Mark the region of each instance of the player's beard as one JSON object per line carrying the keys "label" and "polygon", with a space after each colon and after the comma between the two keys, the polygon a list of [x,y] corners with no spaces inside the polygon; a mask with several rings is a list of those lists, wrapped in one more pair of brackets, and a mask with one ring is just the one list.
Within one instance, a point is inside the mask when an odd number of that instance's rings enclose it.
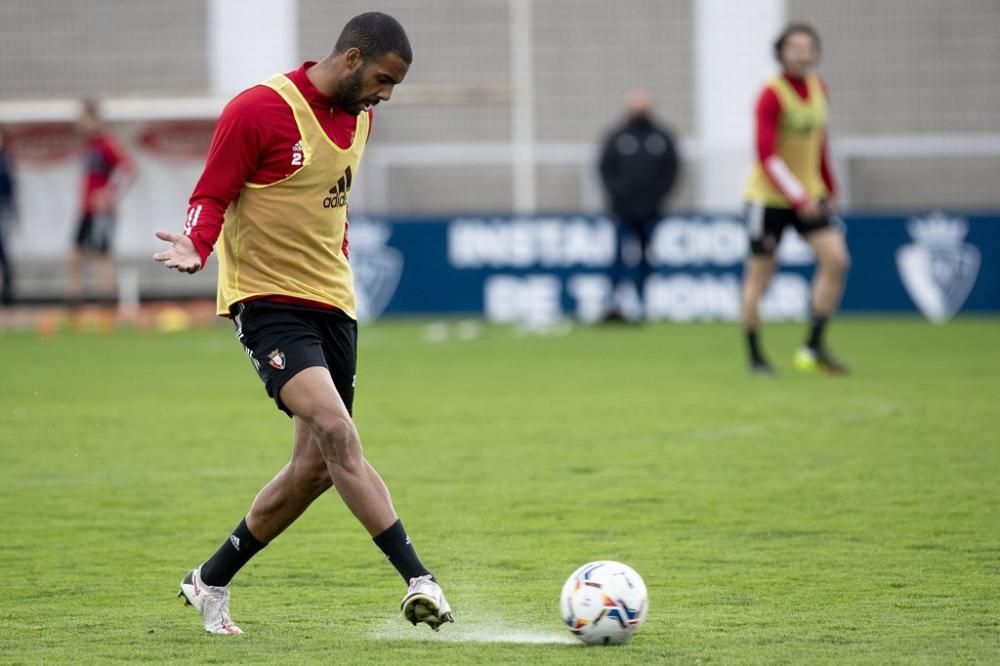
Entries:
{"label": "player's beard", "polygon": [[365,108],[366,104],[362,99],[362,90],[363,84],[362,73],[364,65],[357,70],[343,79],[339,87],[336,100],[338,105],[346,112],[352,115],[357,115]]}

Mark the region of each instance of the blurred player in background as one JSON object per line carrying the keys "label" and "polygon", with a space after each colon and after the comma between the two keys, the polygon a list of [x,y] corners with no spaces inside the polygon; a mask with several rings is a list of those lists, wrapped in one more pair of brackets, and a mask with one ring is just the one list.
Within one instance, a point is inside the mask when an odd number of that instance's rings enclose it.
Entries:
{"label": "blurred player in background", "polygon": [[233,318],[237,336],[277,407],[294,419],[294,441],[291,461],[258,493],[245,517],[213,556],[184,577],[180,593],[201,612],[207,632],[223,634],[242,633],[229,616],[229,582],[245,563],[296,520],[312,502],[332,486],[408,584],[401,611],[414,624],[425,622],[434,629],[453,618],[440,586],[419,559],[396,512],[385,484],[363,455],[360,438],[352,420],[356,359],[357,321],[347,238],[349,193],[370,133],[373,106],[390,99],[394,86],[403,81],[413,57],[404,28],[390,16],[373,11],[353,18],[343,29],[332,54],[242,92],[226,106],[218,123],[205,168],[193,194],[183,234],[156,232],[171,247],[153,257],[169,268],[192,273],[202,268],[220,235],[218,313]]}
{"label": "blurred player in background", "polygon": [[124,191],[133,178],[133,169],[131,161],[102,121],[96,100],[84,100],[78,126],[85,139],[83,158],[84,164],[80,215],[69,265],[68,303],[72,306],[79,305],[83,296],[84,277],[83,272],[86,264],[92,261],[99,273],[101,298],[113,303],[115,296],[115,273],[111,255],[116,207]]}
{"label": "blurred player in background", "polygon": [[750,256],[745,267],[742,300],[742,315],[751,372],[769,375],[775,371],[763,352],[760,338],[760,302],[776,266],[776,252],[785,227],[793,227],[811,247],[818,261],[812,291],[810,328],[804,345],[794,356],[795,367],[807,371],[819,369],[832,374],[844,374],[848,369],[830,354],[824,340],[825,329],[840,300],[849,263],[849,257],[842,228],[836,213],[836,188],[828,157],[827,114],[827,90],[824,82],[814,70],[820,56],[820,41],[817,32],[808,24],[794,23],[786,27],[774,44],[774,53],[783,70],[763,90],[756,105],[756,138],[757,160],[746,192],[747,202],[746,220],[750,241]]}
{"label": "blurred player in background", "polygon": [[0,130],[0,304],[9,305],[13,303],[14,295],[14,274],[6,241],[8,228],[16,221],[15,183],[13,175],[13,167],[2,130]]}
{"label": "blurred player in background", "polygon": [[629,271],[625,256],[627,239],[635,239],[640,247],[637,292],[642,300],[643,290],[651,271],[647,250],[662,207],[674,186],[678,175],[678,161],[673,138],[668,130],[656,122],[652,114],[653,102],[651,94],[643,88],[635,88],[629,92],[626,102],[627,117],[624,123],[613,130],[605,140],[599,164],[600,173],[612,217],[617,226],[617,248],[610,274],[612,304],[605,321],[623,321],[628,320],[617,302],[617,292]]}

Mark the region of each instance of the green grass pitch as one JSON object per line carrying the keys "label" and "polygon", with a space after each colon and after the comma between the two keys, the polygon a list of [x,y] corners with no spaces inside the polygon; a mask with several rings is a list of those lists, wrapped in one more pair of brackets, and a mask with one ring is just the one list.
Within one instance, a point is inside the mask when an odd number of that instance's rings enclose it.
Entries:
{"label": "green grass pitch", "polygon": [[[968,319],[937,327],[912,319],[843,319],[832,326],[834,349],[853,364],[855,375],[841,379],[796,374],[789,365],[803,327],[778,324],[765,329],[765,344],[784,372],[773,380],[745,376],[740,335],[734,326],[700,325],[578,329],[563,337],[524,337],[505,327],[486,327],[477,339],[427,343],[421,323],[387,323],[362,329],[356,417],[369,458],[386,479],[418,550],[444,584],[457,620],[438,634],[405,624],[397,612],[403,584],[335,495],[325,496],[234,581],[232,609],[244,637],[206,636],[195,613],[174,597],[181,576],[214,550],[290,451],[290,423],[270,404],[228,326],[178,333],[61,334],[45,341],[26,333],[0,335],[0,663],[147,661],[205,663],[563,663],[997,663],[1000,645],[1000,322]],[[606,557],[635,566],[649,586],[651,610],[643,630],[626,647],[594,648],[573,645],[558,615],[558,594],[565,577],[581,563]]]}

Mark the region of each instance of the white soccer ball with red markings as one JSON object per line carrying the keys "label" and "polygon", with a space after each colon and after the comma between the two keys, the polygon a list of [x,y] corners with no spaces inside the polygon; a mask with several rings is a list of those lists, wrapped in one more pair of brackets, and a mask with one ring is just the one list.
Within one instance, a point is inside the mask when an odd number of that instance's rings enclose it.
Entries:
{"label": "white soccer ball with red markings", "polygon": [[584,565],[574,571],[563,587],[561,595],[561,614],[571,632],[585,644],[621,644],[626,642],[638,631],[645,620],[648,608],[647,586],[637,572],[627,565],[613,561],[596,561]]}

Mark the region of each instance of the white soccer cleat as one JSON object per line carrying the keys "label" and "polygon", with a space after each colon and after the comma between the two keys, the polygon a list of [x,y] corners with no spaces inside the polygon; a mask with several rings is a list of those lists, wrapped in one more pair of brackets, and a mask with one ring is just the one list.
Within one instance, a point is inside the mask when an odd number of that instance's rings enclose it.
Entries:
{"label": "white soccer cleat", "polygon": [[408,591],[401,604],[401,609],[405,618],[414,625],[423,622],[436,632],[444,622],[454,622],[450,607],[444,596],[442,589],[428,574],[410,579]]}
{"label": "white soccer cleat", "polygon": [[229,603],[230,597],[229,586],[210,586],[203,583],[200,577],[200,566],[187,574],[181,582],[178,596],[185,599],[185,604],[192,606],[202,615],[206,632],[213,634],[243,634],[242,630],[232,622],[229,613]]}

